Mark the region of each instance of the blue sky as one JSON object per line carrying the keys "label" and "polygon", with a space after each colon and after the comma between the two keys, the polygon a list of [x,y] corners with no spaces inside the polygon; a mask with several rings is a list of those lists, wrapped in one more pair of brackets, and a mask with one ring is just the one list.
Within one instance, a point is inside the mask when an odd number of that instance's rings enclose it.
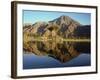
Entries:
{"label": "blue sky", "polygon": [[91,14],[89,13],[81,13],[67,12],[61,12],[47,11],[37,11],[31,10],[33,11],[29,10],[23,10],[23,23],[25,24],[26,23],[30,23],[34,24],[36,22],[42,21],[43,22],[47,22],[57,18],[63,15],[68,16],[75,20],[84,25],[88,25],[91,24]]}

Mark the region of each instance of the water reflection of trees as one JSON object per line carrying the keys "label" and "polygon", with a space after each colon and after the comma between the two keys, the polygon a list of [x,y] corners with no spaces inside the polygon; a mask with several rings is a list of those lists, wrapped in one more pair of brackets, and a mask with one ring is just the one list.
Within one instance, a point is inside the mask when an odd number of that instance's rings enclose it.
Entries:
{"label": "water reflection of trees", "polygon": [[59,61],[63,63],[68,61],[76,57],[82,53],[90,53],[90,42],[63,42],[59,43],[51,41],[48,42],[44,41],[45,42],[42,41],[38,42],[34,41],[30,41],[25,44],[24,45],[24,51],[27,51],[39,56],[46,56],[54,58]]}

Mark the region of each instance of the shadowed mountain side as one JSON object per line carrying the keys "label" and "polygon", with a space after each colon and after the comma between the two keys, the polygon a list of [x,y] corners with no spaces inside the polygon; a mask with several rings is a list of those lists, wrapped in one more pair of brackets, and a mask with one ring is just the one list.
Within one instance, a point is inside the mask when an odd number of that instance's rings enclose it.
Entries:
{"label": "shadowed mountain side", "polygon": [[74,36],[78,38],[83,38],[90,39],[91,37],[90,32],[91,34],[91,26],[89,25],[82,25],[84,26],[80,26],[75,29],[74,34],[75,32]]}

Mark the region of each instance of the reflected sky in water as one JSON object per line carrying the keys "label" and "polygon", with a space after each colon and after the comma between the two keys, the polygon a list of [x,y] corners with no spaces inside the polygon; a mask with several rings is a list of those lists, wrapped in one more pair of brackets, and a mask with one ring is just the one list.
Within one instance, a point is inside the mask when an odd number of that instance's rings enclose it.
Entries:
{"label": "reflected sky in water", "polygon": [[88,54],[83,54],[85,53],[82,54],[68,62],[62,63],[61,63],[57,60],[51,57],[43,56],[37,56],[33,54],[24,54],[23,59],[24,57],[23,66],[24,64],[23,69],[29,69],[42,68],[50,68],[63,67],[69,67],[82,66],[90,66],[90,55]]}

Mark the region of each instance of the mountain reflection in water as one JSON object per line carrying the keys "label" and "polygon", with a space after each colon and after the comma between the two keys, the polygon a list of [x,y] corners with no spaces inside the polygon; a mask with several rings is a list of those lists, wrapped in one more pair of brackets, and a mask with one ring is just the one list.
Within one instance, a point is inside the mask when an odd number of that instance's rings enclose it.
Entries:
{"label": "mountain reflection in water", "polygon": [[24,65],[23,63],[23,69],[27,69],[42,68],[48,68],[63,67],[68,67],[83,66],[90,66],[90,52],[91,54],[90,49],[90,42],[67,42],[67,41],[59,43],[51,41],[29,41],[31,42],[27,42],[27,47],[25,44],[24,47],[25,45],[24,50],[23,61]]}

